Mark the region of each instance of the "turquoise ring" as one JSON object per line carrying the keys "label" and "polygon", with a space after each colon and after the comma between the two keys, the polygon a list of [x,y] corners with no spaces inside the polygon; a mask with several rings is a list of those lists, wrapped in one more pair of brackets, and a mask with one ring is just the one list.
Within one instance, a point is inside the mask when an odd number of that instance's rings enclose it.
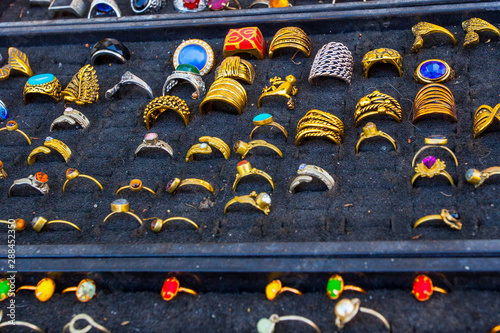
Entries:
{"label": "turquoise ring", "polygon": [[272,126],[277,128],[284,134],[286,139],[288,139],[288,134],[285,128],[281,125],[280,124],[273,121],[273,116],[270,114],[266,113],[262,113],[254,117],[253,120],[254,127],[250,134],[250,140],[252,139],[254,132],[254,131],[263,126]]}
{"label": "turquoise ring", "polygon": [[52,74],[47,73],[45,74],[41,74],[30,77],[25,85],[23,93],[24,103],[27,104],[31,101],[34,94],[40,94],[49,96],[58,102],[62,99],[61,92],[62,87],[58,79]]}

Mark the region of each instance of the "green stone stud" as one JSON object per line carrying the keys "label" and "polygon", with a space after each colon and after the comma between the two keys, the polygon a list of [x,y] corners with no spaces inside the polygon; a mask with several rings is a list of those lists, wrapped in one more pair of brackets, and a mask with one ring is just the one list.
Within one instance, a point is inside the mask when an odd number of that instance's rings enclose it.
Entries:
{"label": "green stone stud", "polygon": [[180,71],[189,72],[197,74],[201,74],[200,73],[197,67],[193,65],[189,64],[180,64],[180,65],[176,67],[176,71]]}
{"label": "green stone stud", "polygon": [[0,301],[3,301],[8,298],[8,294],[9,294],[11,285],[9,281],[5,278],[1,278],[3,279],[0,279]]}

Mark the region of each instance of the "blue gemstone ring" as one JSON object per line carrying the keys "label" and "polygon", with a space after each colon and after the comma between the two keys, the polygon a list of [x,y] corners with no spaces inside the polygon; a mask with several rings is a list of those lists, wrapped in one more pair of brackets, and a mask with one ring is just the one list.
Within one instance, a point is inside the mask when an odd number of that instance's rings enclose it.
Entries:
{"label": "blue gemstone ring", "polygon": [[0,102],[0,120],[6,120],[8,117],[8,110],[5,104],[1,99]]}
{"label": "blue gemstone ring", "polygon": [[143,13],[154,12],[158,11],[166,5],[166,0],[130,0],[132,10],[137,14]]}
{"label": "blue gemstone ring", "polygon": [[177,48],[174,53],[173,60],[174,67],[177,69],[178,66],[182,64],[186,64],[194,66],[199,70],[199,74],[202,76],[210,72],[214,65],[214,54],[212,49],[209,44],[202,40],[196,39],[191,39],[181,43]]}
{"label": "blue gemstone ring", "polygon": [[118,6],[114,0],[92,0],[88,14],[88,18],[101,17],[107,17],[112,16],[121,17],[121,12]]}
{"label": "blue gemstone ring", "polygon": [[62,87],[58,79],[52,74],[47,73],[45,74],[40,74],[30,77],[25,85],[23,93],[24,103],[27,104],[31,101],[32,94],[39,94],[46,95],[52,98],[58,103],[62,98],[61,91]]}
{"label": "blue gemstone ring", "polygon": [[437,83],[443,83],[448,81],[454,78],[455,74],[453,70],[446,62],[438,59],[431,59],[423,62],[418,66],[414,74],[414,81],[424,84]]}

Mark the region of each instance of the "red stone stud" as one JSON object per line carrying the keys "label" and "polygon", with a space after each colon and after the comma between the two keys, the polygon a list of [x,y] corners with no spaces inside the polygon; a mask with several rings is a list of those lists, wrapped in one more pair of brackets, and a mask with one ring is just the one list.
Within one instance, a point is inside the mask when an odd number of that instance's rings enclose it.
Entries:
{"label": "red stone stud", "polygon": [[198,294],[194,291],[190,289],[180,287],[180,283],[178,279],[174,277],[172,277],[165,280],[161,291],[162,298],[166,301],[170,301],[171,300],[176,296],[178,292],[183,292],[188,293],[193,295],[197,295]]}
{"label": "red stone stud", "polygon": [[440,293],[447,294],[447,292],[441,288],[433,286],[432,280],[428,276],[424,275],[418,275],[414,280],[412,292],[418,301],[425,301],[429,299],[432,295],[434,291]]}

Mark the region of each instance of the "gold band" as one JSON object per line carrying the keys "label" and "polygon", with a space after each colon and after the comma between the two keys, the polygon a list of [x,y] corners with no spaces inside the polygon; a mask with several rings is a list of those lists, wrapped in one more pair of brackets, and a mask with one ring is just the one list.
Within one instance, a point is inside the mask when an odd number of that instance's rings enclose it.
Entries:
{"label": "gold band", "polygon": [[11,74],[11,70],[15,70],[29,77],[33,76],[34,74],[31,68],[30,69],[29,61],[26,55],[21,51],[13,47],[9,47],[8,52],[8,63],[0,68],[0,80],[4,80],[8,78]]}
{"label": "gold band", "polygon": [[362,62],[364,69],[364,74],[365,78],[368,78],[368,74],[370,69],[374,64],[379,63],[386,63],[394,65],[398,70],[400,78],[403,76],[403,69],[402,58],[398,51],[388,48],[380,48],[367,52],[364,56]]}
{"label": "gold band", "polygon": [[462,226],[461,222],[460,222],[458,213],[454,211],[450,211],[445,209],[442,209],[441,214],[437,215],[438,214],[425,216],[416,221],[413,227],[414,228],[416,228],[423,223],[434,220],[440,220],[447,224],[450,228],[458,230],[461,230]]}
{"label": "gold band", "polygon": [[224,210],[224,214],[226,214],[228,207],[235,203],[249,204],[265,213],[265,215],[268,215],[270,211],[271,199],[267,193],[263,192],[257,195],[256,191],[252,191],[249,195],[240,196],[236,196],[228,202],[225,206]]}
{"label": "gold band", "polygon": [[455,186],[452,178],[446,170],[445,171],[446,166],[445,162],[438,159],[437,158],[431,168],[427,168],[424,164],[424,162],[417,164],[415,168],[415,174],[411,180],[411,186],[413,187],[414,183],[418,177],[426,177],[431,178],[437,175],[445,176],[449,181],[452,186]]}
{"label": "gold band", "polygon": [[121,191],[125,189],[129,189],[134,192],[138,192],[144,189],[145,190],[146,190],[153,194],[157,194],[153,190],[147,187],[143,186],[143,184],[141,180],[137,179],[133,179],[129,184],[129,185],[121,187],[117,190],[115,194],[117,194]]}
{"label": "gold band", "polygon": [[190,178],[182,180],[182,182],[179,178],[175,178],[169,182],[166,187],[167,192],[170,193],[174,193],[178,190],[177,189],[183,186],[190,185],[196,185],[201,186],[205,188],[210,192],[213,194],[214,190],[211,184],[203,180],[194,178]]}
{"label": "gold band", "polygon": [[12,120],[7,122],[6,127],[0,129],[0,131],[2,131],[6,130],[10,132],[13,131],[15,131],[21,134],[28,142],[31,146],[31,139],[22,131],[18,129],[18,125],[14,120],[13,122]]}
{"label": "gold band", "polygon": [[487,105],[482,105],[475,111],[474,118],[474,123],[473,128],[474,138],[478,137],[493,123],[495,119],[500,123],[500,103],[493,108]]}
{"label": "gold band", "polygon": [[378,130],[375,124],[371,122],[368,122],[363,128],[363,132],[361,133],[356,145],[355,152],[358,153],[359,145],[365,140],[369,138],[377,137],[382,137],[390,141],[394,148],[396,152],[397,150],[397,146],[395,141],[391,136],[386,133],[382,131]]}
{"label": "gold band", "polygon": [[143,118],[147,129],[150,129],[152,125],[164,111],[168,110],[172,110],[181,116],[186,126],[189,124],[190,118],[190,112],[188,107],[185,101],[176,96],[165,95],[156,98],[151,101],[146,107],[143,114]]}
{"label": "gold band", "polygon": [[255,126],[252,130],[250,134],[250,140],[252,140],[254,132],[259,128],[265,126],[272,126],[277,128],[284,134],[286,139],[288,139],[288,133],[284,127],[278,123],[273,121],[273,120],[272,116],[267,119],[267,121],[256,121],[254,120],[253,122]]}
{"label": "gold band", "polygon": [[496,333],[500,332],[500,325],[499,325],[495,327],[489,332],[492,333]]}
{"label": "gold band", "polygon": [[236,142],[233,148],[235,152],[241,155],[241,159],[244,159],[250,150],[256,147],[265,147],[270,149],[274,151],[281,157],[283,156],[281,151],[275,146],[263,140],[255,140],[251,141],[248,143],[246,143],[240,140]]}
{"label": "gold band", "polygon": [[63,185],[62,191],[64,194],[67,183],[71,180],[80,177],[92,180],[94,183],[98,185],[102,192],[103,190],[103,186],[94,178],[90,176],[82,174],[79,173],[79,171],[73,168],[69,168],[66,172],[66,180],[64,184]]}
{"label": "gold band", "polygon": [[269,58],[272,59],[274,54],[278,49],[287,48],[291,47],[296,49],[302,51],[307,58],[310,57],[311,53],[312,45],[311,40],[303,30],[297,27],[286,27],[279,30],[274,36],[269,47]]}
{"label": "gold band", "polygon": [[99,95],[99,86],[96,71],[91,65],[87,64],[80,69],[72,78],[72,79],[65,89],[61,93],[65,103],[73,102],[79,105],[90,104],[97,102]]}
{"label": "gold band", "polygon": [[221,64],[217,67],[215,75],[215,79],[216,81],[221,78],[229,78],[237,80],[241,80],[249,84],[253,84],[255,77],[255,71],[253,66],[249,61],[244,60],[237,56],[234,56],[225,58]]}
{"label": "gold band", "polygon": [[75,224],[71,222],[63,220],[53,220],[49,221],[43,217],[42,216],[38,216],[33,219],[32,222],[33,229],[37,232],[41,232],[45,227],[51,224],[64,224],[69,225],[78,230],[78,232],[82,230]]}
{"label": "gold band", "polygon": [[23,94],[24,103],[27,104],[32,100],[32,95],[36,94],[40,94],[48,96],[55,100],[57,104],[62,98],[61,91],[62,87],[58,79],[54,75],[54,79],[48,82],[41,84],[30,84],[30,78],[27,82],[24,87]]}
{"label": "gold band", "polygon": [[452,41],[453,45],[457,45],[454,35],[448,30],[440,26],[431,23],[425,22],[420,22],[415,25],[411,29],[413,34],[416,38],[412,47],[412,52],[418,52],[421,47],[422,47],[424,42],[422,37],[434,33],[441,33],[447,35]]}
{"label": "gold band", "polygon": [[260,108],[262,99],[268,96],[281,96],[287,98],[287,105],[290,110],[294,110],[294,103],[292,97],[299,91],[295,84],[297,79],[292,75],[288,75],[283,82],[280,77],[275,76],[274,78],[268,79],[271,85],[262,89],[262,93],[258,100],[257,107]]}
{"label": "gold band", "polygon": [[457,121],[456,106],[452,92],[444,85],[437,83],[433,83],[424,86],[416,95],[413,107],[413,118],[412,122],[415,123],[425,116],[432,115],[446,115],[452,118],[455,122]]}
{"label": "gold band", "polygon": [[341,144],[344,134],[344,124],[339,118],[329,113],[318,110],[309,110],[299,121],[297,125],[297,134],[295,140],[297,146],[300,145],[303,139],[311,137],[325,137],[337,144]]}
{"label": "gold band", "polygon": [[236,192],[236,188],[240,180],[247,176],[254,175],[258,175],[265,178],[271,184],[273,191],[274,189],[274,183],[270,175],[265,172],[252,167],[250,163],[248,161],[244,160],[240,162],[239,162],[237,166],[237,169],[238,173],[236,174],[236,178],[231,189]]}
{"label": "gold band", "polygon": [[[9,326],[15,326],[13,327],[19,326],[23,326],[31,329],[40,333],[44,333],[46,332],[37,326],[28,322],[20,321],[16,320],[12,322],[10,321],[5,321],[1,323],[0,324],[0,328],[6,327]],[[0,312],[0,318],[2,315],[3,310],[1,311]]]}
{"label": "gold band", "polygon": [[462,27],[466,34],[464,39],[463,48],[468,46],[479,43],[479,36],[476,32],[487,31],[494,33],[500,38],[500,30],[491,24],[486,21],[479,18],[472,18],[463,22],[462,23]]}
{"label": "gold band", "polygon": [[221,78],[215,81],[211,86],[204,99],[199,106],[200,113],[205,116],[212,109],[215,102],[226,104],[237,110],[240,115],[248,102],[246,90],[239,82],[233,79],[227,77],[225,78]]}
{"label": "gold band", "polygon": [[35,163],[36,159],[36,155],[40,153],[48,154],[52,151],[48,148],[43,146],[39,146],[31,151],[31,152],[28,156],[27,161],[28,165]]}
{"label": "gold band", "polygon": [[143,222],[139,216],[138,216],[134,213],[130,211],[130,207],[129,202],[125,199],[116,199],[118,200],[114,200],[111,204],[111,210],[112,212],[105,217],[102,223],[104,224],[112,215],[120,213],[124,213],[134,217],[140,224],[142,226]]}
{"label": "gold band", "polygon": [[150,219],[154,219],[154,220],[151,225],[151,229],[155,232],[157,233],[161,231],[164,224],[165,224],[172,221],[176,221],[178,220],[187,222],[194,226],[197,230],[200,227],[193,221],[187,218],[183,217],[171,217],[164,220],[162,220],[156,217],[153,218],[148,218],[143,220],[145,221]]}

